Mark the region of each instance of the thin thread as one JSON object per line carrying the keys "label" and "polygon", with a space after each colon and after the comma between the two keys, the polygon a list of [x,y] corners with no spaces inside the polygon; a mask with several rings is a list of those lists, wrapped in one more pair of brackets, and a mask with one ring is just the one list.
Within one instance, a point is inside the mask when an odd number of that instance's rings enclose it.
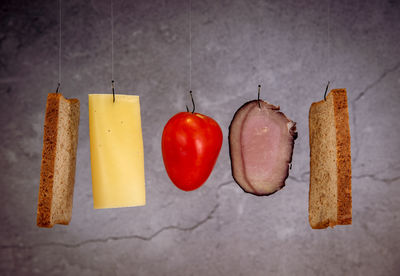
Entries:
{"label": "thin thread", "polygon": [[112,82],[114,79],[114,17],[113,4],[113,0],[111,0],[111,72]]}
{"label": "thin thread", "polygon": [[61,82],[61,56],[62,38],[62,26],[61,21],[62,17],[61,2],[63,1],[59,0],[59,46],[58,67],[58,85],[56,94],[57,93],[58,93]]}
{"label": "thin thread", "polygon": [[189,0],[189,89],[191,92],[192,88],[192,2],[193,1]]}
{"label": "thin thread", "polygon": [[[328,80],[331,76],[331,72],[330,59],[331,54],[330,45],[330,0],[328,0],[328,14],[327,39],[327,53],[328,51],[327,58],[327,65],[328,69],[326,70],[327,78]],[[324,101],[326,101],[326,94],[327,94],[330,83],[329,79],[324,93]]]}
{"label": "thin thread", "polygon": [[262,22],[258,22],[260,21],[264,20],[263,19],[264,12],[262,8],[259,8],[259,13],[257,13],[257,17],[259,17],[260,18],[256,18],[257,29],[256,36],[258,43],[254,43],[254,47],[256,48],[257,58],[257,63],[258,67],[257,69],[259,77],[259,86],[261,85],[262,81],[262,76],[260,73],[262,70],[262,65],[263,59],[261,58],[262,54],[261,52],[263,48],[263,43],[260,43],[260,41],[262,41],[261,37],[263,29],[264,28]]}
{"label": "thin thread", "polygon": [[327,31],[328,37],[328,55],[327,59],[328,73],[328,79],[331,75],[331,71],[330,60],[331,53],[330,44],[330,0],[328,0],[328,33]]}

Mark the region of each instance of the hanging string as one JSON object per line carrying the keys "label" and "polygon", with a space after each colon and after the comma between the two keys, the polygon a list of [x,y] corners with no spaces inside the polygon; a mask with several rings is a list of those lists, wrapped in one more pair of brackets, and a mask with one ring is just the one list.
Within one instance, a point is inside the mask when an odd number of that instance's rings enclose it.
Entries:
{"label": "hanging string", "polygon": [[[263,31],[263,26],[262,22],[258,22],[261,20],[262,21],[264,16],[264,12],[262,8],[258,8],[258,13],[255,14],[260,18],[256,18],[256,38],[258,43],[254,43],[254,47],[256,47],[255,53],[256,51],[257,55],[258,68],[259,82],[259,89],[261,88],[262,78],[262,74],[260,74],[262,71],[262,61],[263,59],[261,58],[262,54],[261,52],[263,48],[263,41],[261,44],[262,38],[261,38]],[[260,102],[259,105],[260,107]]]}
{"label": "hanging string", "polygon": [[61,82],[61,47],[62,39],[61,41],[62,35],[61,37],[62,32],[61,27],[62,27],[61,20],[61,14],[62,16],[61,9],[61,0],[59,0],[59,47],[58,64],[58,83],[56,91],[56,93],[59,93]]}
{"label": "hanging string", "polygon": [[113,0],[110,1],[111,9],[111,85],[113,96],[113,104],[115,101],[115,93],[114,68],[114,15],[113,4]]}
{"label": "hanging string", "polygon": [[191,92],[192,88],[192,2],[193,1],[189,0],[189,89]]}
{"label": "hanging string", "polygon": [[331,54],[330,43],[330,10],[331,6],[330,8],[330,2],[332,1],[328,0],[328,34],[327,32],[328,36],[328,73],[330,77],[330,71],[331,73],[330,66],[330,58]]}
{"label": "hanging string", "polygon": [[[331,54],[330,45],[330,0],[328,0],[328,29],[327,33],[328,39],[328,47],[327,45],[328,51],[327,63],[328,69],[328,80],[331,76],[331,71],[330,58]],[[330,81],[328,81],[325,91],[324,95],[324,99],[326,102],[326,94],[328,90],[330,83]]]}

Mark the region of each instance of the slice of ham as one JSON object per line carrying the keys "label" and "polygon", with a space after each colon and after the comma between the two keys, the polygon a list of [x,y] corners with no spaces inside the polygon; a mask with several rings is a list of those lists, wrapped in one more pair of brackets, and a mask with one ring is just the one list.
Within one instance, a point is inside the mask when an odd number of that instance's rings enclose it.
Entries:
{"label": "slice of ham", "polygon": [[272,105],[267,102],[260,100],[255,100],[246,103],[236,112],[229,128],[229,141],[232,172],[233,178],[242,188],[246,192],[258,195],[269,195],[279,190],[285,185],[285,181],[289,173],[289,167],[292,160],[292,156],[294,141],[297,137],[296,127],[296,123],[287,118],[283,113],[279,111],[280,107]]}

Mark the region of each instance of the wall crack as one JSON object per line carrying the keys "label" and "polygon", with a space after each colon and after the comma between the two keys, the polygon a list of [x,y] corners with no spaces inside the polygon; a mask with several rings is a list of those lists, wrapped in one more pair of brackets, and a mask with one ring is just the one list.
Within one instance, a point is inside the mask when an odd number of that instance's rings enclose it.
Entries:
{"label": "wall crack", "polygon": [[356,103],[366,95],[371,89],[377,85],[385,78],[390,74],[396,71],[400,68],[400,63],[399,61],[396,65],[388,69],[384,70],[384,72],[374,81],[365,87],[351,102],[352,109],[353,125],[355,129],[355,131],[353,131],[354,135],[354,139],[357,146],[357,147],[354,148],[354,155],[352,163],[355,164],[358,158],[359,151],[358,148],[358,137],[356,128],[357,124],[356,111]]}

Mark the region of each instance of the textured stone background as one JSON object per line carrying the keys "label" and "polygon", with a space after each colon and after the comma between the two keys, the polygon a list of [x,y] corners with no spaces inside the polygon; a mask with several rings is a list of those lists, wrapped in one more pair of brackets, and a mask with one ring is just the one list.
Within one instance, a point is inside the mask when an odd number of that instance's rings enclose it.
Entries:
{"label": "textured stone background", "polygon": [[[93,210],[89,144],[87,94],[91,92],[110,92],[111,66],[110,1],[62,1],[62,93],[67,97],[77,97],[82,101],[73,214],[70,225],[44,229],[36,228],[36,210],[42,146],[44,114],[47,93],[55,91],[58,78],[58,1],[1,1],[0,62],[0,145],[1,149],[0,274],[129,275],[400,275],[400,138],[400,1],[331,1],[330,10],[326,1],[193,1],[193,87],[198,112],[209,115],[219,122],[224,134],[224,143],[214,171],[204,186],[190,194],[180,191],[170,182],[163,166],[160,144],[162,130],[168,118],[183,110],[188,102],[188,1],[115,1],[115,76],[117,92],[140,95],[141,101],[145,156],[147,202],[146,207],[103,210]],[[321,100],[327,80],[333,81],[332,88],[344,87],[348,90],[353,162],[353,225],[318,231],[311,229],[308,223],[309,150],[308,139],[308,110],[312,102]],[[297,122],[299,136],[293,153],[293,169],[284,189],[269,197],[255,197],[245,193],[232,181],[228,151],[228,127],[234,113],[244,102],[256,98],[258,83],[263,84],[262,97],[273,104],[280,105],[285,114]]]}

